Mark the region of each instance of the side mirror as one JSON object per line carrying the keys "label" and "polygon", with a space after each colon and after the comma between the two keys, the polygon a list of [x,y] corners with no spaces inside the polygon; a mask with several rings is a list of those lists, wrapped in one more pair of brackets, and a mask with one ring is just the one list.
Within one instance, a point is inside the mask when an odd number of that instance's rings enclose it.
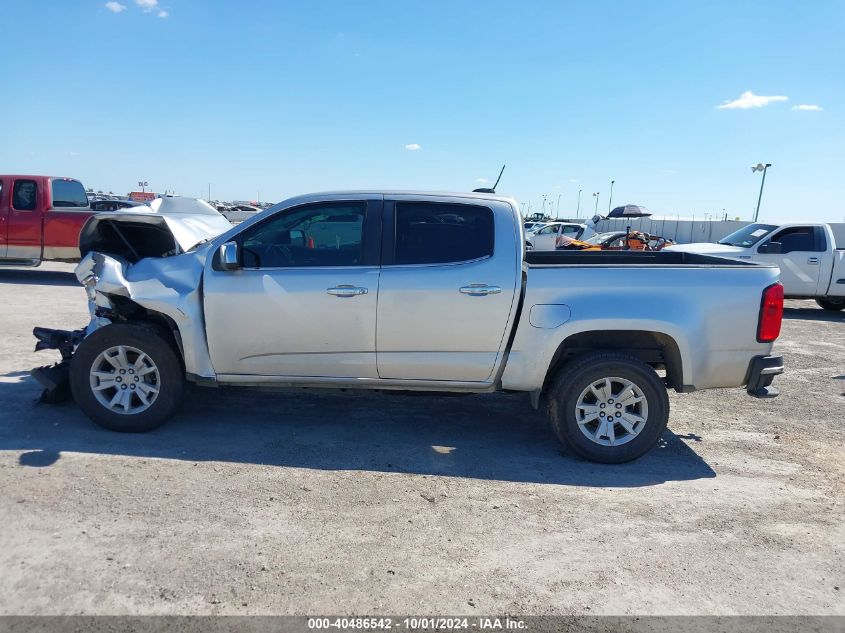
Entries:
{"label": "side mirror", "polygon": [[231,241],[221,245],[219,249],[219,254],[220,268],[223,270],[237,270],[241,268],[239,260],[239,255],[237,242]]}
{"label": "side mirror", "polygon": [[771,241],[767,243],[762,245],[758,249],[758,253],[763,254],[782,254],[782,244],[778,242]]}

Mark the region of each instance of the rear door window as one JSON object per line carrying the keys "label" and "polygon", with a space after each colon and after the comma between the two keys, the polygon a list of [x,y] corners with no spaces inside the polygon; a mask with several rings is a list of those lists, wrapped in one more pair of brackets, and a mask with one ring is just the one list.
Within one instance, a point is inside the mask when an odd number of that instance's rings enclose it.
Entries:
{"label": "rear door window", "polygon": [[52,206],[69,208],[87,207],[89,203],[85,190],[82,184],[78,181],[70,179],[53,179],[51,183],[52,201]]}
{"label": "rear door window", "polygon": [[470,205],[437,203],[397,202],[396,207],[396,227],[394,263],[398,265],[421,264],[454,263],[473,260],[491,256],[494,248],[494,226],[492,210],[486,207]]}
{"label": "rear door window", "polygon": [[34,211],[37,207],[37,183],[33,180],[27,179],[15,180],[12,193],[12,206],[15,210],[24,211]]}

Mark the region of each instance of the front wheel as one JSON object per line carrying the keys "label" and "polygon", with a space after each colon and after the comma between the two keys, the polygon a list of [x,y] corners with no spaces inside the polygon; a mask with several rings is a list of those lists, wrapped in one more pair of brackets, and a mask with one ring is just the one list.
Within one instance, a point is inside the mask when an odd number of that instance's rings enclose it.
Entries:
{"label": "front wheel", "polygon": [[153,326],[134,324],[111,324],[96,331],[83,340],[72,357],[70,369],[70,381],[73,397],[82,410],[97,424],[110,430],[122,432],[145,432],[160,426],[174,413],[181,401],[184,383],[184,375],[180,361],[172,345],[165,339],[165,335]]}
{"label": "front wheel", "polygon": [[825,297],[816,299],[816,303],[822,308],[827,311],[840,311],[845,309],[845,297]]}
{"label": "front wheel", "polygon": [[637,459],[656,445],[667,425],[669,413],[669,402],[664,384],[651,367],[634,357],[614,352],[595,352],[576,358],[562,367],[549,394],[549,413],[553,429],[561,442],[583,458],[602,463],[621,463]]}

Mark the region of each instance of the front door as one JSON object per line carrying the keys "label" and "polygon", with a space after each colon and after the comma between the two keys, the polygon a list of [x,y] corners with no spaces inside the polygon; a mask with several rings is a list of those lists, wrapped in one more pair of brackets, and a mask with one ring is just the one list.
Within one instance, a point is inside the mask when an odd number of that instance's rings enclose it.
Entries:
{"label": "front door", "polygon": [[513,211],[503,202],[478,202],[444,197],[441,202],[422,202],[396,196],[395,200],[385,202],[385,236],[378,305],[377,340],[378,373],[381,379],[395,379],[480,382],[491,380],[498,356],[506,344],[505,337],[521,272],[521,262],[514,246],[520,234]]}
{"label": "front door", "polygon": [[9,203],[8,213],[6,217],[7,245],[6,257],[11,259],[32,260],[40,260],[42,252],[42,219],[41,214],[42,198],[47,193],[39,190],[39,184],[36,180],[27,178],[18,178],[10,182],[10,191],[7,199]]}
{"label": "front door", "polygon": [[4,181],[0,178],[0,259],[5,258],[7,250],[7,238],[9,210],[9,196],[8,191],[4,191]]}
{"label": "front door", "polygon": [[352,199],[299,205],[276,213],[267,219],[244,230],[237,238],[242,268],[234,271],[217,270],[216,258],[210,258],[205,272],[204,297],[206,327],[212,364],[217,374],[263,375],[268,376],[377,378],[375,347],[376,313],[379,279],[381,200]]}
{"label": "front door", "polygon": [[561,224],[550,224],[536,232],[532,240],[533,250],[542,251],[554,250],[556,241],[560,228]]}
{"label": "front door", "polygon": [[753,260],[780,265],[780,279],[786,295],[811,297],[816,295],[822,268],[829,262],[824,261],[826,254],[826,244],[818,244],[816,226],[791,226],[774,233],[768,242],[779,242],[781,246],[781,254],[756,253]]}

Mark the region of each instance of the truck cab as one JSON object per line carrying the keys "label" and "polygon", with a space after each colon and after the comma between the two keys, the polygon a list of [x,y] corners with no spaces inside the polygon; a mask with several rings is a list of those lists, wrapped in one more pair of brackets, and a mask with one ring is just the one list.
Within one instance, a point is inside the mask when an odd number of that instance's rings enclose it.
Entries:
{"label": "truck cab", "polygon": [[0,264],[37,266],[44,260],[72,261],[80,258],[78,243],[80,230],[91,214],[88,198],[81,182],[73,178],[25,175],[0,175]]}
{"label": "truck cab", "polygon": [[826,224],[793,223],[780,225],[755,223],[742,228],[720,240],[717,244],[705,243],[671,246],[671,250],[727,257],[777,265],[780,269],[780,280],[787,298],[816,299],[821,307],[831,310],[845,309],[845,249],[838,248],[831,227]]}

